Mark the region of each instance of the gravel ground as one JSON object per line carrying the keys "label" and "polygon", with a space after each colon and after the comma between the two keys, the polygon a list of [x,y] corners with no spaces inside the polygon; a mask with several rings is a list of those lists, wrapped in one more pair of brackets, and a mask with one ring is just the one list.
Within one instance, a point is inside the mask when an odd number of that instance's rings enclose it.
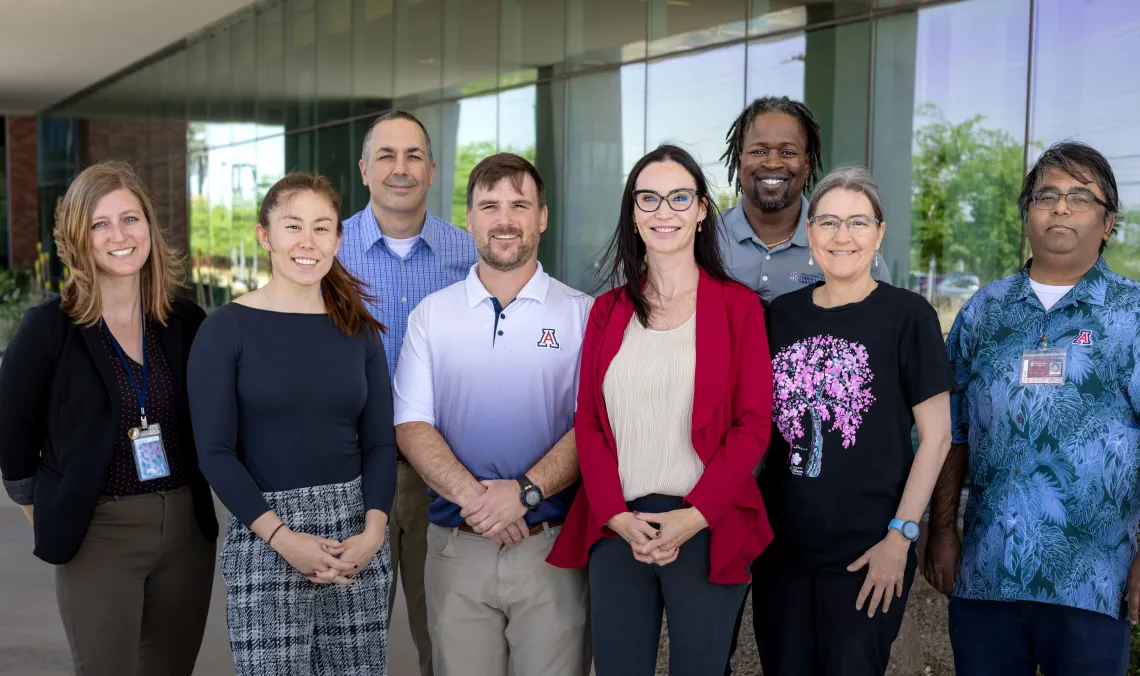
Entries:
{"label": "gravel ground", "polygon": [[[947,628],[947,599],[928,585],[921,575],[917,573],[908,602],[906,613],[916,626],[922,638],[923,670],[913,674],[898,673],[894,676],[954,676],[952,655]],[[738,649],[733,659],[733,673],[737,676],[753,676],[762,674],[758,661],[751,618],[751,600],[746,607],[745,621],[738,642]],[[668,637],[664,632],[658,660],[657,676],[668,675]]]}

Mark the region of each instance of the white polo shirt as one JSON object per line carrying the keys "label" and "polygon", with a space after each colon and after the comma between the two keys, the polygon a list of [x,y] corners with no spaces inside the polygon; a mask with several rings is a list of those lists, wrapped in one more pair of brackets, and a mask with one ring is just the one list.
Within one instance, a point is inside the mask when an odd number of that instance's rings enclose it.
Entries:
{"label": "white polo shirt", "polygon": [[[465,279],[428,296],[410,313],[408,327],[393,380],[395,424],[418,421],[432,424],[449,444],[459,461],[478,479],[517,479],[533,466],[573,426],[582,342],[593,298],[550,277],[540,266],[510,305],[497,311],[497,302],[480,282],[475,264]],[[538,512],[526,515],[530,525],[564,517],[577,487],[572,487],[547,498]],[[463,524],[459,508],[433,493],[429,516],[432,523],[449,528]]]}

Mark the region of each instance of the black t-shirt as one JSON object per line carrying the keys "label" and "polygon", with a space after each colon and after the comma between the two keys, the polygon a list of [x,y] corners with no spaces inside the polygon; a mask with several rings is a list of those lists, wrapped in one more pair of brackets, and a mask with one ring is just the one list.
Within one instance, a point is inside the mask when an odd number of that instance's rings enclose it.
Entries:
{"label": "black t-shirt", "polygon": [[773,440],[759,481],[775,536],[770,559],[819,572],[845,573],[847,566],[887,535],[889,521],[894,518],[914,459],[912,407],[953,387],[953,379],[936,312],[920,295],[882,283],[862,302],[826,309],[814,305],[812,294],[822,283],[774,299],[768,329],[774,366]]}

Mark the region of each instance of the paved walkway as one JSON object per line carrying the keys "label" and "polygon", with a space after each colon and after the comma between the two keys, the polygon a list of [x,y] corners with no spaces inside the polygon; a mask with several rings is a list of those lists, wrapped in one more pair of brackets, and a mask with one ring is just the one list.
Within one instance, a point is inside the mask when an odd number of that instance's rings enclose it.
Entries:
{"label": "paved walkway", "polygon": [[[69,651],[57,611],[51,567],[32,556],[32,533],[20,509],[0,493],[0,676],[71,676]],[[225,597],[220,573],[216,573],[209,622],[194,676],[228,676],[234,674],[225,629]],[[415,649],[411,641],[403,598],[401,593],[397,598],[389,639],[389,675],[394,676],[412,676],[418,672]],[[224,524],[224,512],[219,508],[219,521]]]}

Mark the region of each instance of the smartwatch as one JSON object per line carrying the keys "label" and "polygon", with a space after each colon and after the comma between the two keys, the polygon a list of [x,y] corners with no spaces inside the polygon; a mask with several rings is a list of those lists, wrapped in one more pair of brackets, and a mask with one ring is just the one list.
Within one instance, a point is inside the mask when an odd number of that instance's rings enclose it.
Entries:
{"label": "smartwatch", "polygon": [[544,498],[540,489],[524,475],[523,477],[517,480],[521,488],[520,499],[522,504],[531,512],[536,512]]}
{"label": "smartwatch", "polygon": [[912,542],[917,541],[920,533],[920,527],[916,522],[910,521],[906,521],[899,519],[894,519],[889,522],[888,530],[899,530],[906,539]]}

